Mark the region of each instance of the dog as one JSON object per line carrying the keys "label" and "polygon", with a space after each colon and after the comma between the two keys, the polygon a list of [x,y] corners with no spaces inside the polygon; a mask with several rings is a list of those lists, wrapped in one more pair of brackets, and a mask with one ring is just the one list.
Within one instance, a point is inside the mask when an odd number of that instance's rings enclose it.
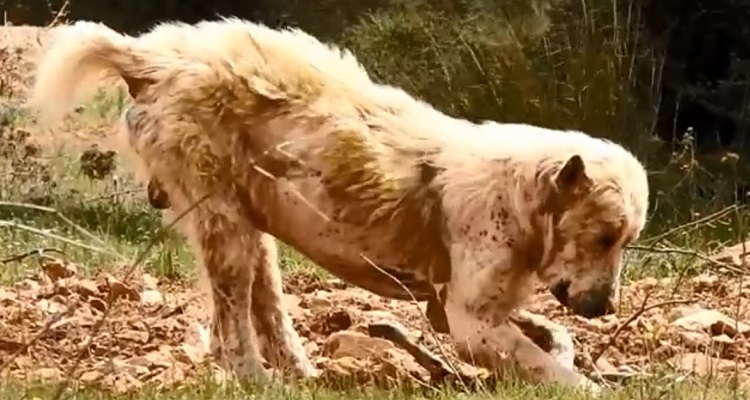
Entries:
{"label": "dog", "polygon": [[393,298],[406,298],[411,288],[440,311],[462,357],[497,371],[505,354],[539,382],[556,382],[599,392],[596,384],[541,349],[512,322],[510,316],[529,295],[534,281],[545,283],[560,302],[578,315],[592,318],[612,313],[621,269],[623,248],[637,239],[645,226],[649,189],[645,168],[632,153],[615,143],[580,132],[487,121],[476,123],[446,115],[396,87],[375,83],[351,52],[323,43],[298,29],[277,30],[234,17],[192,24],[165,22],[138,37],[124,35],[98,23],[82,22],[63,28],[39,64],[30,103],[47,123],[55,121],[102,82],[124,81],[134,102],[122,116],[123,135],[149,175],[154,204],[178,214],[190,210],[180,226],[208,272],[215,304],[212,333],[214,352],[226,352],[232,368],[241,376],[263,376],[257,337],[268,338],[300,375],[315,374],[281,305],[274,239],[282,240],[320,266],[351,282]]}

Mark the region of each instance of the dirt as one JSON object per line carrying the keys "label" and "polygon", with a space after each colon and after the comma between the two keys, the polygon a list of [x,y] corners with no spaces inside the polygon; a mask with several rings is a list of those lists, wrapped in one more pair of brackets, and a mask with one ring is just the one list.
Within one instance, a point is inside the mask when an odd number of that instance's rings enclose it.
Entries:
{"label": "dirt", "polygon": [[[184,384],[211,370],[220,372],[207,355],[207,308],[193,282],[160,281],[147,274],[136,273],[132,279],[104,274],[88,279],[80,276],[76,265],[48,258],[37,275],[29,277],[10,287],[0,288],[0,370],[11,377],[56,382],[71,376],[77,383],[122,392],[136,390],[145,385],[168,386]],[[568,314],[551,296],[541,289],[527,308],[565,326],[574,338],[577,367],[588,374],[616,376],[654,372],[656,368],[669,367],[676,373],[733,375],[738,371],[742,380],[750,377],[747,371],[750,364],[750,319],[750,283],[715,275],[703,275],[678,282],[674,279],[647,279],[633,283],[623,290],[619,314],[589,320]],[[326,281],[297,277],[285,282],[285,302],[307,351],[322,372],[322,379],[333,382],[343,378],[382,385],[405,384],[430,385],[431,375],[401,348],[386,340],[368,336],[368,324],[383,321],[402,326],[411,340],[456,363],[453,347],[444,335],[432,335],[419,309],[422,305],[384,299],[334,280]],[[604,350],[603,354],[594,364],[591,359]],[[483,376],[484,370],[473,369],[475,375]],[[645,308],[638,318],[629,317]],[[93,334],[101,320],[99,334]],[[473,368],[462,364],[464,370]]]}

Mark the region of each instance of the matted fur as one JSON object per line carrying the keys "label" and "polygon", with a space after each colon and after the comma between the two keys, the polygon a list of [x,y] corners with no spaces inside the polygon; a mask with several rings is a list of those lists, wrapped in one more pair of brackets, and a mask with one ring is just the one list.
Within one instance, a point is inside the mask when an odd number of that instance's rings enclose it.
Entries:
{"label": "matted fur", "polygon": [[[451,333],[464,354],[492,368],[502,365],[497,352],[506,352],[535,378],[596,388],[590,381],[541,350],[509,321],[509,315],[527,295],[530,283],[537,278],[552,286],[556,296],[573,311],[589,317],[611,312],[610,301],[618,282],[623,247],[637,238],[645,223],[649,189],[644,168],[632,154],[616,144],[578,132],[552,130],[520,124],[475,123],[448,116],[394,87],[374,83],[350,53],[320,42],[299,30],[275,30],[235,18],[193,24],[163,23],[141,37],[124,36],[100,24],[81,22],[65,29],[40,64],[32,102],[48,117],[60,116],[102,81],[124,79],[135,102],[123,117],[124,132],[153,180],[167,193],[172,210],[180,212],[207,194],[211,198],[197,207],[182,227],[202,257],[214,285],[214,299],[227,294],[227,305],[247,307],[249,288],[236,288],[240,269],[259,271],[270,265],[250,267],[269,244],[253,238],[262,231],[287,243],[323,267],[364,287],[383,288],[388,283],[371,262],[447,293],[442,299]],[[241,310],[224,317],[218,310],[213,317],[234,326],[234,367],[253,373],[259,363],[255,344],[237,343],[256,329]],[[251,284],[253,301],[264,288]],[[384,295],[402,296],[390,286]],[[296,339],[279,346],[296,346]]]}

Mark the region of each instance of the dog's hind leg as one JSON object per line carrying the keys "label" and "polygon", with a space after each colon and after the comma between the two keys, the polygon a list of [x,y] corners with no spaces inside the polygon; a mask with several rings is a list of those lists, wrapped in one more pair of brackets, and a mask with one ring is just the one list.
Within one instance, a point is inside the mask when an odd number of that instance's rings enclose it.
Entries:
{"label": "dog's hind leg", "polygon": [[193,228],[202,260],[210,281],[213,303],[213,312],[211,324],[211,347],[214,358],[222,365],[230,368],[240,379],[255,378],[267,378],[267,372],[263,366],[256,333],[251,316],[252,300],[252,290],[255,277],[255,270],[253,266],[261,256],[260,241],[261,232],[224,215],[207,211],[208,205],[204,209],[199,211]]}
{"label": "dog's hind leg", "polygon": [[258,333],[264,342],[263,354],[272,365],[282,370],[290,369],[300,377],[312,377],[317,376],[318,372],[309,360],[298,334],[294,328],[291,319],[283,302],[282,284],[280,270],[278,265],[277,244],[275,239],[270,235],[264,233],[258,237],[258,256],[253,258],[255,272],[255,276],[253,288],[252,311]]}

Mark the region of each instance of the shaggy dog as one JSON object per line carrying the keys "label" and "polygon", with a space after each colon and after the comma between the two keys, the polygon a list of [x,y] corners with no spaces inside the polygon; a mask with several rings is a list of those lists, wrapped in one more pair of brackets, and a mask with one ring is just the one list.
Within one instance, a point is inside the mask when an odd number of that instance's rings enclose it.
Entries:
{"label": "shaggy dog", "polygon": [[358,285],[377,289],[385,296],[408,298],[383,269],[412,283],[419,299],[438,299],[461,355],[491,369],[499,369],[504,353],[538,381],[563,383],[598,391],[598,386],[545,352],[511,323],[510,313],[527,297],[535,278],[548,285],[561,303],[585,318],[612,313],[611,303],[618,284],[623,247],[637,239],[645,224],[649,188],[644,167],[631,153],[616,144],[574,131],[552,130],[520,124],[474,123],[445,115],[395,87],[374,83],[351,53],[325,44],[298,30],[277,30],[233,18],[194,24],[165,23],[138,37],[124,36],[100,24],[80,22],[64,29],[39,65],[31,102],[45,118],[59,117],[102,81],[124,80],[134,101],[123,117],[124,133],[152,180],[149,190],[168,194],[161,202],[178,214],[192,208],[182,227],[208,271],[215,305],[212,332],[214,351],[225,351],[235,372],[246,377],[264,374],[256,335],[272,341],[299,373],[314,374],[281,303],[279,279],[273,237],[289,244],[314,262]]}

